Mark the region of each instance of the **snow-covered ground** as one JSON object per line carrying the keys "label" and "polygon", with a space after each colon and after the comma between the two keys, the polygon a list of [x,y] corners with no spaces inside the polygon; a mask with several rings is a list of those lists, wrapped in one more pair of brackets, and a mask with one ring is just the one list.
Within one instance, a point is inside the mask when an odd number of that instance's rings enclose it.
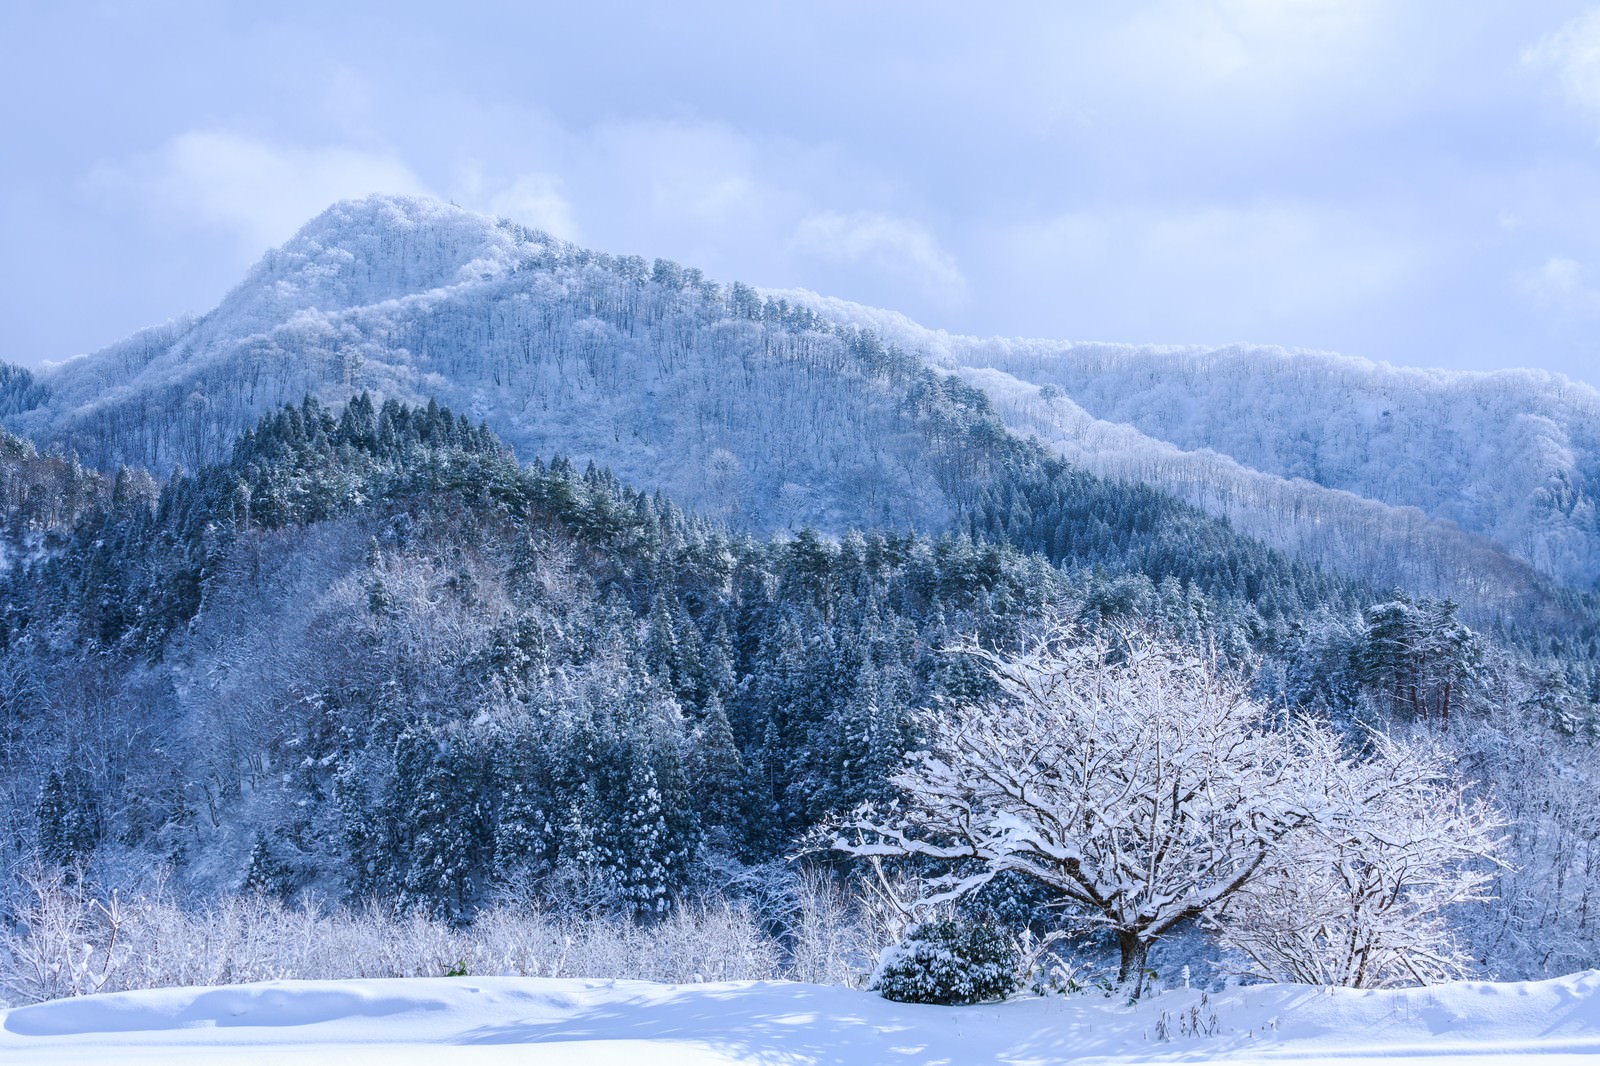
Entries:
{"label": "snow-covered ground", "polygon": [[583,1066],[675,1066],[679,1064],[899,1064],[1227,1062],[1352,1063],[1425,1059],[1435,1063],[1590,1062],[1600,1055],[1600,970],[1550,981],[1518,984],[1463,983],[1426,989],[1368,992],[1295,986],[1254,986],[1212,995],[1204,1003],[1196,990],[1169,991],[1132,1006],[1090,995],[961,1008],[900,1005],[843,988],[780,982],[685,985],[525,978],[451,978],[271,983],[131,992],[49,1002],[0,1012],[0,1063],[268,1063],[321,1060],[341,1066],[369,1063],[577,1063]]}

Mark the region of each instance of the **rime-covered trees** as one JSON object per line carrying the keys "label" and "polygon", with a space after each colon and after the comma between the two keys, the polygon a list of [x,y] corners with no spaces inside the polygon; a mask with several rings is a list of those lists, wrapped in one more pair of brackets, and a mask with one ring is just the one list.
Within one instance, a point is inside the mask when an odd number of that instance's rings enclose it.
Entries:
{"label": "rime-covered trees", "polygon": [[[1387,958],[1339,972],[1340,980],[1392,973],[1398,964],[1419,978],[1442,974],[1435,921],[1445,905],[1473,897],[1483,878],[1455,874],[1455,863],[1487,851],[1487,818],[1475,809],[1450,822],[1450,811],[1463,811],[1438,762],[1408,758],[1400,748],[1380,742],[1381,756],[1363,764],[1348,761],[1330,731],[1307,720],[1281,730],[1268,709],[1202,657],[1140,635],[1086,639],[1057,624],[1016,654],[1005,655],[968,646],[960,651],[984,663],[998,694],[924,715],[927,744],[891,776],[898,802],[859,810],[840,826],[834,847],[864,857],[920,856],[946,864],[927,902],[964,896],[1001,874],[1018,874],[1053,890],[1083,918],[1112,932],[1120,950],[1119,978],[1138,992],[1148,948],[1178,925],[1220,913],[1256,885],[1286,886],[1315,895],[1331,878],[1366,878],[1351,888],[1353,923]],[[1296,911],[1285,898],[1265,889],[1249,899],[1258,925]],[[1392,932],[1406,918],[1408,940]],[[1388,892],[1388,904],[1367,899]],[[1423,856],[1423,842],[1440,850]]]}
{"label": "rime-covered trees", "polygon": [[[1183,646],[1266,658],[1259,690],[1342,724],[1399,712],[1378,676],[1356,677],[1372,592],[1293,563],[1158,495],[1033,460],[1020,442],[981,492],[962,531],[931,538],[890,529],[758,539],[685,513],[664,496],[631,490],[607,471],[558,458],[521,467],[493,436],[442,406],[360,401],[341,411],[308,399],[274,412],[235,445],[230,461],[152,487],[132,474],[107,480],[0,440],[0,864],[82,863],[90,880],[134,863],[170,863],[187,891],[234,891],[243,883],[288,896],[403,903],[461,922],[495,900],[656,918],[682,894],[714,890],[719,877],[784,856],[823,816],[894,796],[906,748],[940,740],[915,707],[1000,707],[991,662],[937,650],[968,635],[988,648],[1015,647],[1019,630],[1052,609],[1102,631],[1138,617]],[[1600,895],[1585,765],[1572,739],[1591,736],[1599,687],[1592,664],[1551,658],[1524,668],[1484,638],[1484,662],[1452,690],[1452,728],[1437,739],[1461,749],[1492,793],[1518,805],[1513,873],[1500,872],[1501,903],[1477,905],[1478,950],[1516,972],[1588,964],[1597,942],[1589,902]],[[981,397],[924,380],[916,413],[946,448],[959,449],[985,417]],[[1158,878],[1152,894],[1097,888],[1109,912],[1078,908],[1145,937],[1184,903]],[[83,489],[71,513],[38,510],[46,483]],[[1151,723],[1136,715],[1094,736],[1106,754]],[[1152,642],[1152,663],[1167,661],[1176,693],[1193,657]],[[887,367],[894,353],[863,334],[850,342],[853,357]],[[1210,823],[1183,804],[1161,817],[1203,835]],[[752,331],[797,313],[764,304]],[[1112,680],[1129,661],[1105,655],[1092,668]],[[1279,739],[1265,720],[1250,740],[1264,751]],[[1254,809],[1256,829],[1294,811]],[[1250,864],[1217,865],[1213,883]],[[1488,707],[1521,709],[1497,725]]]}
{"label": "rime-covered trees", "polygon": [[1316,803],[1316,817],[1284,858],[1223,903],[1220,914],[1223,942],[1248,956],[1258,977],[1304,983],[1368,988],[1413,983],[1427,984],[1466,976],[1470,959],[1447,917],[1460,904],[1484,900],[1495,875],[1499,823],[1486,802],[1465,800],[1448,759],[1438,748],[1402,744],[1384,735],[1373,735],[1365,757],[1352,761],[1323,730],[1302,730],[1300,744],[1308,794]]}
{"label": "rime-covered trees", "polygon": [[928,744],[891,778],[901,797],[894,807],[864,810],[848,822],[834,846],[860,856],[922,855],[952,864],[936,886],[951,898],[972,891],[1001,873],[1015,873],[1046,885],[1088,919],[1115,934],[1120,953],[1119,979],[1138,989],[1150,945],[1180,924],[1203,916],[1277,861],[1284,840],[1315,818],[1298,786],[1298,766],[1291,740],[1271,728],[1268,712],[1239,685],[1190,653],[1136,635],[1120,646],[1056,626],[1014,656],[963,648],[986,665],[998,696],[924,716]]}
{"label": "rime-covered trees", "polygon": [[[1046,385],[1071,398],[1069,406],[1089,413],[1076,428],[1086,465],[1100,473],[1149,481],[1231,515],[1237,524],[1277,543],[1299,541],[1308,554],[1336,567],[1358,566],[1374,581],[1441,595],[1450,589],[1473,609],[1473,594],[1524,580],[1506,560],[1473,545],[1461,530],[1488,537],[1519,558],[1577,588],[1591,585],[1600,562],[1595,492],[1600,394],[1578,383],[1522,370],[1476,375],[1363,364],[1329,354],[1243,346],[1187,349],[1040,342],[972,343],[952,353],[959,362],[996,367],[1025,380],[1029,392]],[[1461,528],[1435,527],[1358,500],[1415,507]],[[1353,494],[1320,491],[1306,482]]]}
{"label": "rime-covered trees", "polygon": [[1366,610],[1364,636],[1354,655],[1357,678],[1378,692],[1392,711],[1413,720],[1448,724],[1451,711],[1481,660],[1481,640],[1457,618],[1458,604],[1425,598],[1416,603],[1400,593]]}
{"label": "rime-covered trees", "polygon": [[78,765],[69,765],[65,772],[51,770],[47,776],[35,804],[35,815],[38,846],[41,857],[55,866],[69,868],[86,861],[98,843],[100,832],[94,798],[87,776]]}

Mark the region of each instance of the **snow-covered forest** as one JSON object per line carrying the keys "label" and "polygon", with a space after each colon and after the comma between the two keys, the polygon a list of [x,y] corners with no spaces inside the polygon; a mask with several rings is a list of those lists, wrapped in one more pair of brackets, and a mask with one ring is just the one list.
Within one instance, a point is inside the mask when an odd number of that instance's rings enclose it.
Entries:
{"label": "snow-covered forest", "polygon": [[1185,450],[1209,449],[1258,471],[1348,492],[1392,506],[1410,506],[1489,539],[1532,566],[1565,582],[1589,588],[1600,571],[1600,518],[1596,512],[1596,487],[1600,474],[1600,395],[1591,388],[1547,373],[1527,371],[1470,374],[1395,368],[1337,356],[1270,349],[1168,350],[1089,345],[1056,348],[990,344],[965,351],[964,362],[1005,371],[1040,385],[1054,385],[1097,419],[1126,424]]}
{"label": "snow-covered forest", "polygon": [[1592,591],[1600,574],[1595,504],[1600,393],[1586,385],[1543,372],[1458,373],[1396,368],[1326,353],[1237,346],[1220,350],[961,337],[925,329],[899,315],[801,291],[773,294],[815,311],[831,322],[866,330],[987,392],[1009,430],[1038,440],[1070,462],[1104,476],[1157,486],[1285,552],[1382,587],[1396,585],[1462,602],[1482,625],[1504,612],[1519,620],[1562,587]]}
{"label": "snow-covered forest", "polygon": [[[7,998],[292,974],[313,977],[484,967],[504,937],[549,945],[590,929],[589,955],[611,975],[866,981],[879,954],[932,914],[1007,930],[1044,986],[1191,970],[1197,983],[1233,974],[1372,986],[1453,976],[1544,977],[1598,964],[1600,608],[1593,591],[1592,397],[1579,386],[1531,376],[1450,380],[1297,356],[1172,354],[1173,379],[1158,355],[982,345],[933,336],[889,315],[718,283],[675,263],[599,255],[441,204],[378,198],[334,207],[261,263],[219,308],[47,371],[0,371],[0,658],[0,869],[6,896],[0,983]],[[1378,466],[1351,451],[1368,399],[1282,409],[1248,400],[1303,389],[1390,397],[1394,461]],[[1527,445],[1485,458],[1448,433],[1465,404]],[[1189,857],[1142,885],[1116,863],[1139,856]],[[384,952],[401,930],[433,953],[411,970]],[[1147,838],[1113,804],[1118,795],[1153,807]],[[223,951],[186,971],[179,946],[198,939]],[[1097,751],[1113,778],[1064,769]],[[290,955],[322,936],[347,951]]]}

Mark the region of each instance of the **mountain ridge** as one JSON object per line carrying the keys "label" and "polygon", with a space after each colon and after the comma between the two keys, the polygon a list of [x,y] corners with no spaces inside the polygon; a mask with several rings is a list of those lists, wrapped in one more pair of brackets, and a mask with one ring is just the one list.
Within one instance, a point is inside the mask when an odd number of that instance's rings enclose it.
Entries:
{"label": "mountain ridge", "polygon": [[[834,321],[871,326],[938,367],[973,378],[993,370],[1041,390],[1067,422],[1068,436],[1095,434],[1107,439],[1097,448],[1054,445],[1060,453],[1102,475],[1151,481],[1214,513],[1227,515],[1277,547],[1293,547],[1272,531],[1297,505],[1337,513],[1336,498],[1291,487],[1293,482],[1342,491],[1387,507],[1411,507],[1445,524],[1421,531],[1430,539],[1453,539],[1451,527],[1494,544],[1535,569],[1578,588],[1594,587],[1600,569],[1600,392],[1580,381],[1544,370],[1458,371],[1405,367],[1334,353],[1258,345],[1200,346],[1144,345],[975,337],[924,328],[902,315],[790,288],[768,293],[807,304]],[[1327,474],[1307,465],[1305,453],[1329,453],[1338,433],[1357,444],[1378,438],[1342,394],[1372,408],[1372,414],[1404,400],[1418,407],[1450,398],[1457,408],[1452,422],[1436,429],[1451,447],[1431,448],[1415,434],[1367,464],[1389,473],[1397,460],[1409,464],[1410,477],[1384,480],[1349,471]],[[1242,508],[1210,505],[1194,483],[1204,480],[1208,453],[1231,460],[1289,506],[1257,516]],[[1425,460],[1460,455],[1472,442],[1463,440],[1468,407],[1494,413],[1518,431],[1479,444],[1478,461],[1434,477]],[[1484,486],[1503,450],[1518,446],[1544,461],[1526,481]],[[1260,428],[1284,424],[1291,402],[1325,418],[1322,427],[1290,426],[1274,438]],[[994,396],[1010,426],[1025,435],[1038,431],[1038,411],[1009,409]],[[1458,499],[1443,491],[1425,492],[1431,482],[1466,486]],[[1153,467],[1178,461],[1186,465],[1183,474],[1164,476]],[[1250,404],[1266,408],[1259,418],[1244,417]],[[1369,452],[1395,440],[1393,426]],[[1129,458],[1140,450],[1150,452],[1142,464]],[[1240,368],[1245,371],[1218,375],[1212,368]],[[1255,440],[1235,433],[1255,428]]]}
{"label": "mountain ridge", "polygon": [[[1547,371],[1460,372],[1407,370],[1346,356],[1262,348],[1144,347],[967,337],[923,328],[902,315],[800,291],[720,286],[673,262],[591,252],[536,231],[421,198],[374,197],[334,205],[261,260],[212,312],[143,331],[112,347],[38,372],[32,408],[10,414],[7,424],[47,446],[77,450],[95,466],[197,467],[222,456],[234,435],[277,406],[309,394],[334,403],[365,390],[415,403],[434,395],[497,430],[524,457],[559,452],[602,463],[630,480],[663,488],[688,506],[762,530],[815,526],[837,533],[852,525],[941,527],[955,516],[954,480],[931,475],[905,411],[905,390],[922,366],[986,390],[1004,427],[1099,475],[1153,484],[1279,548],[1374,583],[1502,605],[1545,580],[1587,590],[1600,574],[1600,435],[1585,421],[1600,393]],[[1495,464],[1497,441],[1484,446],[1486,459],[1446,465],[1459,457],[1461,433],[1446,434],[1451,455],[1432,460],[1421,445],[1389,450],[1404,459],[1388,490],[1296,465],[1267,425],[1221,432],[1270,400],[1280,422],[1293,375],[1453,389],[1472,402],[1516,384],[1499,409],[1522,415],[1525,462]],[[1300,452],[1337,455],[1360,435],[1351,418],[1298,426]],[[1250,389],[1216,386],[1206,367],[1228,362],[1262,378]],[[1474,510],[1427,486],[1444,479],[1481,501]],[[1229,416],[1189,412],[1210,396]],[[1567,412],[1548,407],[1551,392],[1573,398]],[[1399,398],[1425,408],[1427,393]],[[1511,515],[1497,526],[1480,515]]]}
{"label": "mountain ridge", "polygon": [[[912,714],[983,683],[945,649],[968,638],[999,649],[1052,613],[1088,628],[1145,624],[1254,676],[1260,698],[1361,730],[1391,718],[1452,741],[1489,791],[1536,826],[1500,880],[1505,905],[1474,912],[1474,952],[1532,971],[1593,950],[1577,901],[1593,873],[1583,847],[1540,850],[1556,831],[1589,834],[1588,739],[1598,734],[1600,609],[1476,540],[1426,541],[1400,563],[1436,567],[1473,599],[1462,607],[1370,586],[1270,548],[1137,477],[1113,482],[1047,451],[1046,441],[1142,463],[1164,445],[998,369],[934,370],[926,353],[737,283],[720,287],[676,263],[604,256],[432,205],[450,226],[365,235],[422,265],[396,267],[334,239],[348,219],[280,256],[211,317],[144,335],[64,376],[11,375],[0,402],[47,441],[44,453],[0,434],[0,531],[7,559],[0,581],[0,752],[12,794],[0,807],[0,864],[35,854],[67,868],[92,859],[96,879],[139,870],[163,855],[202,899],[246,888],[319,899],[381,899],[458,922],[496,899],[658,916],[678,894],[788,854],[822,816],[878,794],[916,738]],[[1381,509],[1365,528],[1328,518],[1348,565],[1420,539]],[[94,472],[149,455],[191,472],[155,482]],[[1244,499],[1258,484],[1220,460],[1204,489]],[[77,492],[79,511],[40,510]],[[270,405],[241,435],[231,426]]]}

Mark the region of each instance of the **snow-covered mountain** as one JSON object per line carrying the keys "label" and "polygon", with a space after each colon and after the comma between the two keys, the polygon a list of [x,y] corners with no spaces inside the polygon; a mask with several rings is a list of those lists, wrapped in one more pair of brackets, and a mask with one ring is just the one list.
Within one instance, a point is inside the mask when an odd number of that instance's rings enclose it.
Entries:
{"label": "snow-covered mountain", "polygon": [[[722,903],[756,898],[761,922],[806,908],[775,866],[829,816],[877,796],[925,728],[921,710],[968,702],[981,679],[944,650],[967,638],[1004,649],[1046,615],[1106,628],[1141,623],[1256,674],[1258,695],[1352,730],[1392,721],[1444,743],[1517,828],[1496,895],[1461,920],[1480,965],[1525,975],[1594,964],[1594,738],[1600,735],[1600,598],[1574,592],[1592,581],[1594,395],[1555,378],[1420,375],[1313,355],[1148,351],[948,337],[883,310],[711,281],[678,263],[602,255],[435,202],[376,198],[335,206],[260,263],[218,308],[37,374],[0,366],[0,419],[45,447],[0,433],[0,872],[37,863],[91,871],[62,882],[86,916],[112,913],[83,893],[168,861],[190,898],[378,899],[453,925],[496,905],[658,918],[701,889]],[[0,944],[12,971],[61,976],[92,955],[103,988],[114,948],[83,950],[88,918],[17,923],[30,937],[65,928],[61,949]],[[203,471],[158,482],[118,464]],[[111,925],[116,950],[137,958],[130,926]]]}
{"label": "snow-covered mountain", "polygon": [[[1546,578],[1587,590],[1600,575],[1600,392],[1554,375],[1519,370],[1487,375],[1406,370],[1330,355],[1268,348],[1170,349],[968,338],[923,329],[899,315],[805,294],[716,285],[679,264],[601,255],[436,201],[377,197],[335,205],[262,261],[212,313],[148,330],[100,352],[50,368],[0,400],[8,425],[44,443],[73,448],[94,466],[192,467],[221,456],[235,435],[269,410],[309,393],[332,403],[362,390],[415,403],[434,397],[485,421],[525,457],[558,451],[613,467],[626,480],[662,488],[687,505],[761,529],[888,524],[940,528],[958,509],[962,478],[935,469],[942,445],[912,398],[922,365],[984,389],[1007,425],[1098,474],[1156,484],[1275,546],[1372,582],[1491,605],[1510,604]],[[835,324],[873,332],[901,353]]]}
{"label": "snow-covered mountain", "polygon": [[910,382],[878,346],[854,344],[808,314],[776,322],[746,286],[719,287],[678,264],[597,255],[527,230],[429,200],[375,198],[334,206],[261,261],[214,312],[151,329],[100,352],[48,369],[32,385],[35,405],[7,422],[44,444],[74,449],[92,466],[145,465],[164,471],[223,458],[234,437],[265,413],[309,394],[334,403],[360,391],[424,405],[431,397],[488,424],[525,458],[557,452],[606,465],[633,483],[664,489],[688,506],[760,529],[862,525],[942,527],[951,518],[950,486],[941,487],[903,402]]}
{"label": "snow-covered mountain", "polygon": [[1273,544],[1382,583],[1396,582],[1439,590],[1491,568],[1513,579],[1506,555],[1567,585],[1590,589],[1600,577],[1600,390],[1545,371],[1458,372],[1402,368],[1329,353],[1261,346],[1167,347],[968,337],[925,329],[899,315],[793,289],[776,294],[814,309],[831,320],[862,326],[985,389],[1012,430],[1037,438],[1096,473],[1156,484]]}
{"label": "snow-covered mountain", "polygon": [[1392,506],[1410,506],[1488,538],[1537,568],[1572,584],[1590,585],[1600,572],[1600,392],[1555,374],[1515,369],[1491,374],[1404,369],[1326,354],[1261,348],[1163,350],[1095,345],[1029,346],[992,343],[973,346],[967,359],[1043,385],[1054,385],[1097,419],[1126,424],[1187,451],[1210,450],[1266,474],[1342,490]]}

